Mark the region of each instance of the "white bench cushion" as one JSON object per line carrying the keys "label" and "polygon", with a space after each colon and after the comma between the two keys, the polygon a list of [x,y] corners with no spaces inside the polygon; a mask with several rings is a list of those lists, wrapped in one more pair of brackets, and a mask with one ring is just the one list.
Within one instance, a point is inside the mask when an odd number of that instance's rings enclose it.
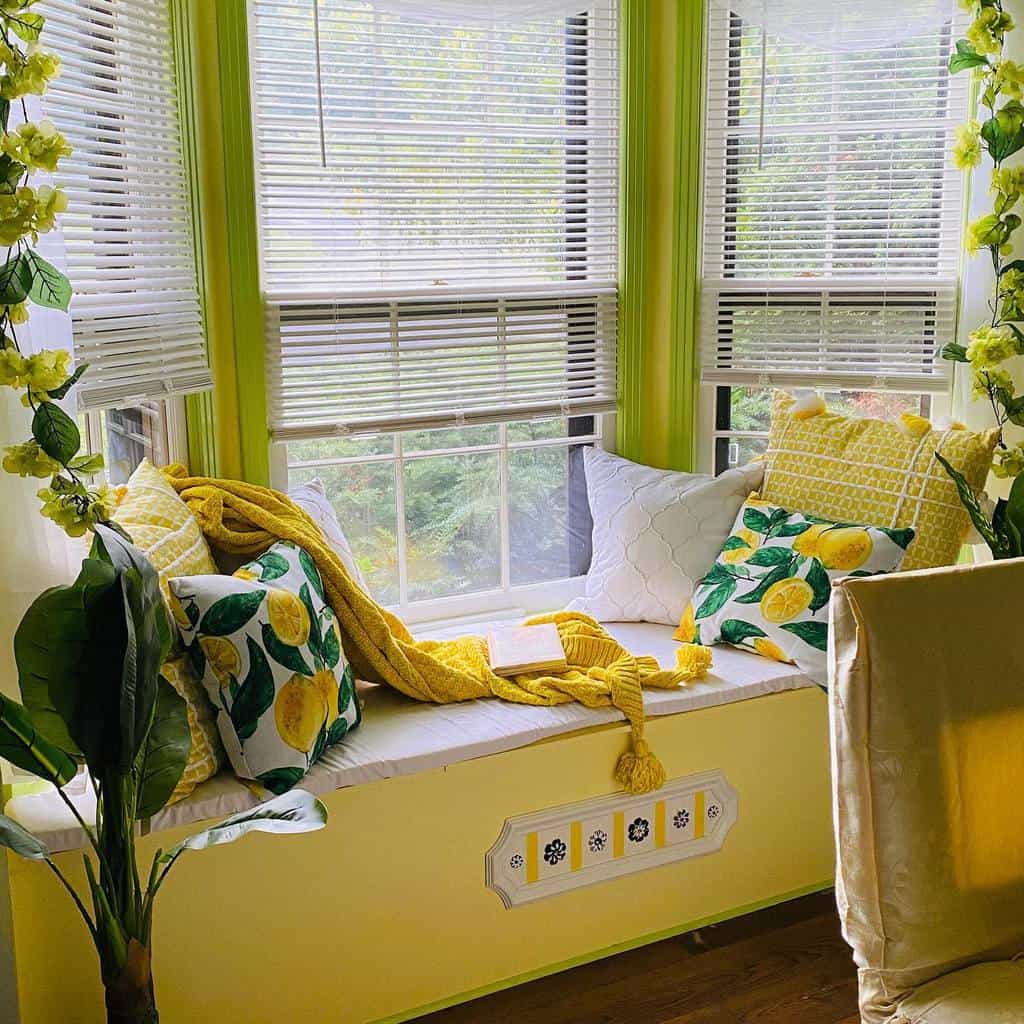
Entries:
{"label": "white bench cushion", "polygon": [[[337,746],[329,749],[300,784],[315,795],[367,782],[436,769],[465,760],[522,747],[544,739],[625,719],[617,708],[590,709],[576,703],[544,708],[489,699],[445,705],[421,704],[385,687],[360,683],[359,692],[365,703],[362,725]],[[704,679],[674,690],[645,690],[645,706],[648,717],[673,714],[815,685],[795,668],[721,645],[714,649],[712,668]],[[225,816],[253,806],[261,798],[228,773],[200,785],[188,798],[159,812],[149,823],[154,831]],[[53,851],[79,848],[83,838],[71,815],[55,792],[11,798],[4,811],[47,843]],[[605,627],[635,655],[653,655],[664,668],[674,667],[678,643],[672,640],[671,626],[643,623],[607,623]],[[485,632],[494,624],[473,623],[472,627],[429,632],[432,637]],[[75,798],[86,820],[92,820],[94,807],[87,792]]]}

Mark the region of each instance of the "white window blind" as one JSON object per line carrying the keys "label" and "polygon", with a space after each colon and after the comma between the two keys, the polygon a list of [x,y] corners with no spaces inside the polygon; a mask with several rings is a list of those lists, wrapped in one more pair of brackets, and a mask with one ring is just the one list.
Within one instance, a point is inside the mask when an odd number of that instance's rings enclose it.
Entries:
{"label": "white window blind", "polygon": [[74,291],[71,313],[76,361],[90,366],[78,389],[79,405],[85,409],[134,405],[144,400],[206,389],[210,384],[197,282],[190,202],[183,158],[169,12],[166,0],[47,0],[37,8],[48,18],[42,42],[62,58],[62,71],[45,97],[45,111],[73,145],[74,154],[62,161],[56,180],[67,192],[70,206],[60,220],[66,252],[66,270]]}
{"label": "white window blind", "polygon": [[[950,15],[927,28],[917,23],[914,38],[856,40],[848,33],[831,49],[772,34],[743,18],[727,0],[712,0],[709,10],[702,319],[702,378],[706,383],[942,392],[949,384],[937,351],[954,336],[962,202],[961,177],[947,156],[952,128],[966,117],[966,76],[951,78],[945,64],[958,31]],[[806,19],[829,18],[831,5],[807,4]]]}
{"label": "white window blind", "polygon": [[576,14],[553,11],[529,20],[429,20],[430,5],[406,2],[399,16],[391,5],[349,0],[253,0],[251,45],[263,284],[267,309],[267,366],[272,432],[278,440],[612,410],[615,400],[617,224],[617,38],[615,0],[582,1]]}

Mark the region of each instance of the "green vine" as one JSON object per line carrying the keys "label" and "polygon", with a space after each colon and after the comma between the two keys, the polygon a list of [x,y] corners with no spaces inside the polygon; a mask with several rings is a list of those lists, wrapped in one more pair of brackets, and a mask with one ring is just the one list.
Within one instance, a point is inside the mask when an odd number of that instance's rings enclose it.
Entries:
{"label": "green vine", "polygon": [[[34,173],[56,173],[61,159],[73,152],[63,136],[50,121],[30,122],[25,97],[44,94],[61,67],[58,56],[36,49],[46,20],[31,9],[36,0],[0,0],[0,246],[7,246],[6,260],[0,268],[0,384],[20,391],[22,404],[31,411],[30,436],[26,441],[4,448],[3,470],[23,477],[50,478],[48,486],[38,491],[42,513],[72,536],[80,536],[97,523],[108,521],[112,502],[106,485],[87,482],[103,468],[103,455],[82,453],[82,438],[76,422],[58,405],[86,371],[86,363],[72,370],[71,354],[65,350],[44,350],[25,355],[18,339],[18,329],[29,320],[31,304],[67,311],[72,292],[67,277],[34,251],[40,235],[51,230],[67,206],[67,196],[58,186],[29,184]],[[15,110],[22,116],[16,127],[10,123]]]}

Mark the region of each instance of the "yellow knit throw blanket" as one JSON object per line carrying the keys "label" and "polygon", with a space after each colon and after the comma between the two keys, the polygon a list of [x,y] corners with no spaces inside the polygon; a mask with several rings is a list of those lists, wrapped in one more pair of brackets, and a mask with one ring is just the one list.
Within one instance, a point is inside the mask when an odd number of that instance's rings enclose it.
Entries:
{"label": "yellow knit throw blanket", "polygon": [[710,649],[694,645],[680,646],[675,670],[661,670],[653,656],[633,656],[589,616],[568,611],[534,617],[528,623],[556,622],[565,649],[568,667],[564,673],[503,678],[491,672],[484,638],[470,636],[448,641],[415,641],[400,619],[375,603],[352,579],[309,515],[281,492],[239,481],[188,476],[184,467],[175,464],[164,471],[214,547],[232,555],[257,556],[278,540],[292,541],[310,553],[323,578],[328,599],[340,622],[344,652],[358,677],[388,685],[413,698],[438,704],[492,696],[516,703],[551,706],[576,700],[588,707],[616,706],[631,725],[632,749],[620,756],[614,777],[631,793],[647,793],[665,782],[665,771],[645,743],[642,687],[672,688],[704,674],[711,661]]}

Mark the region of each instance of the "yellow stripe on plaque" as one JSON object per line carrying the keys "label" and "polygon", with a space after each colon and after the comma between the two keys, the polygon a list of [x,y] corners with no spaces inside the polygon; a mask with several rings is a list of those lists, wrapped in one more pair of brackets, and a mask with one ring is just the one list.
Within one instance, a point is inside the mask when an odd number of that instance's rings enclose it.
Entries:
{"label": "yellow stripe on plaque", "polygon": [[573,872],[579,870],[582,864],[582,835],[581,824],[578,822],[572,822],[570,828],[570,867]]}
{"label": "yellow stripe on plaque", "polygon": [[664,801],[658,801],[655,806],[655,823],[654,821],[655,843],[656,847],[660,848],[665,846],[665,805]]}
{"label": "yellow stripe on plaque", "polygon": [[705,793],[699,790],[694,797],[694,823],[693,838],[698,839],[703,838],[704,834],[705,816]]}
{"label": "yellow stripe on plaque", "polygon": [[538,837],[536,832],[527,833],[526,840],[526,882],[531,883],[536,882],[538,878]]}
{"label": "yellow stripe on plaque", "polygon": [[622,857],[624,853],[624,814],[621,810],[614,813],[613,832],[613,855],[616,859]]}

